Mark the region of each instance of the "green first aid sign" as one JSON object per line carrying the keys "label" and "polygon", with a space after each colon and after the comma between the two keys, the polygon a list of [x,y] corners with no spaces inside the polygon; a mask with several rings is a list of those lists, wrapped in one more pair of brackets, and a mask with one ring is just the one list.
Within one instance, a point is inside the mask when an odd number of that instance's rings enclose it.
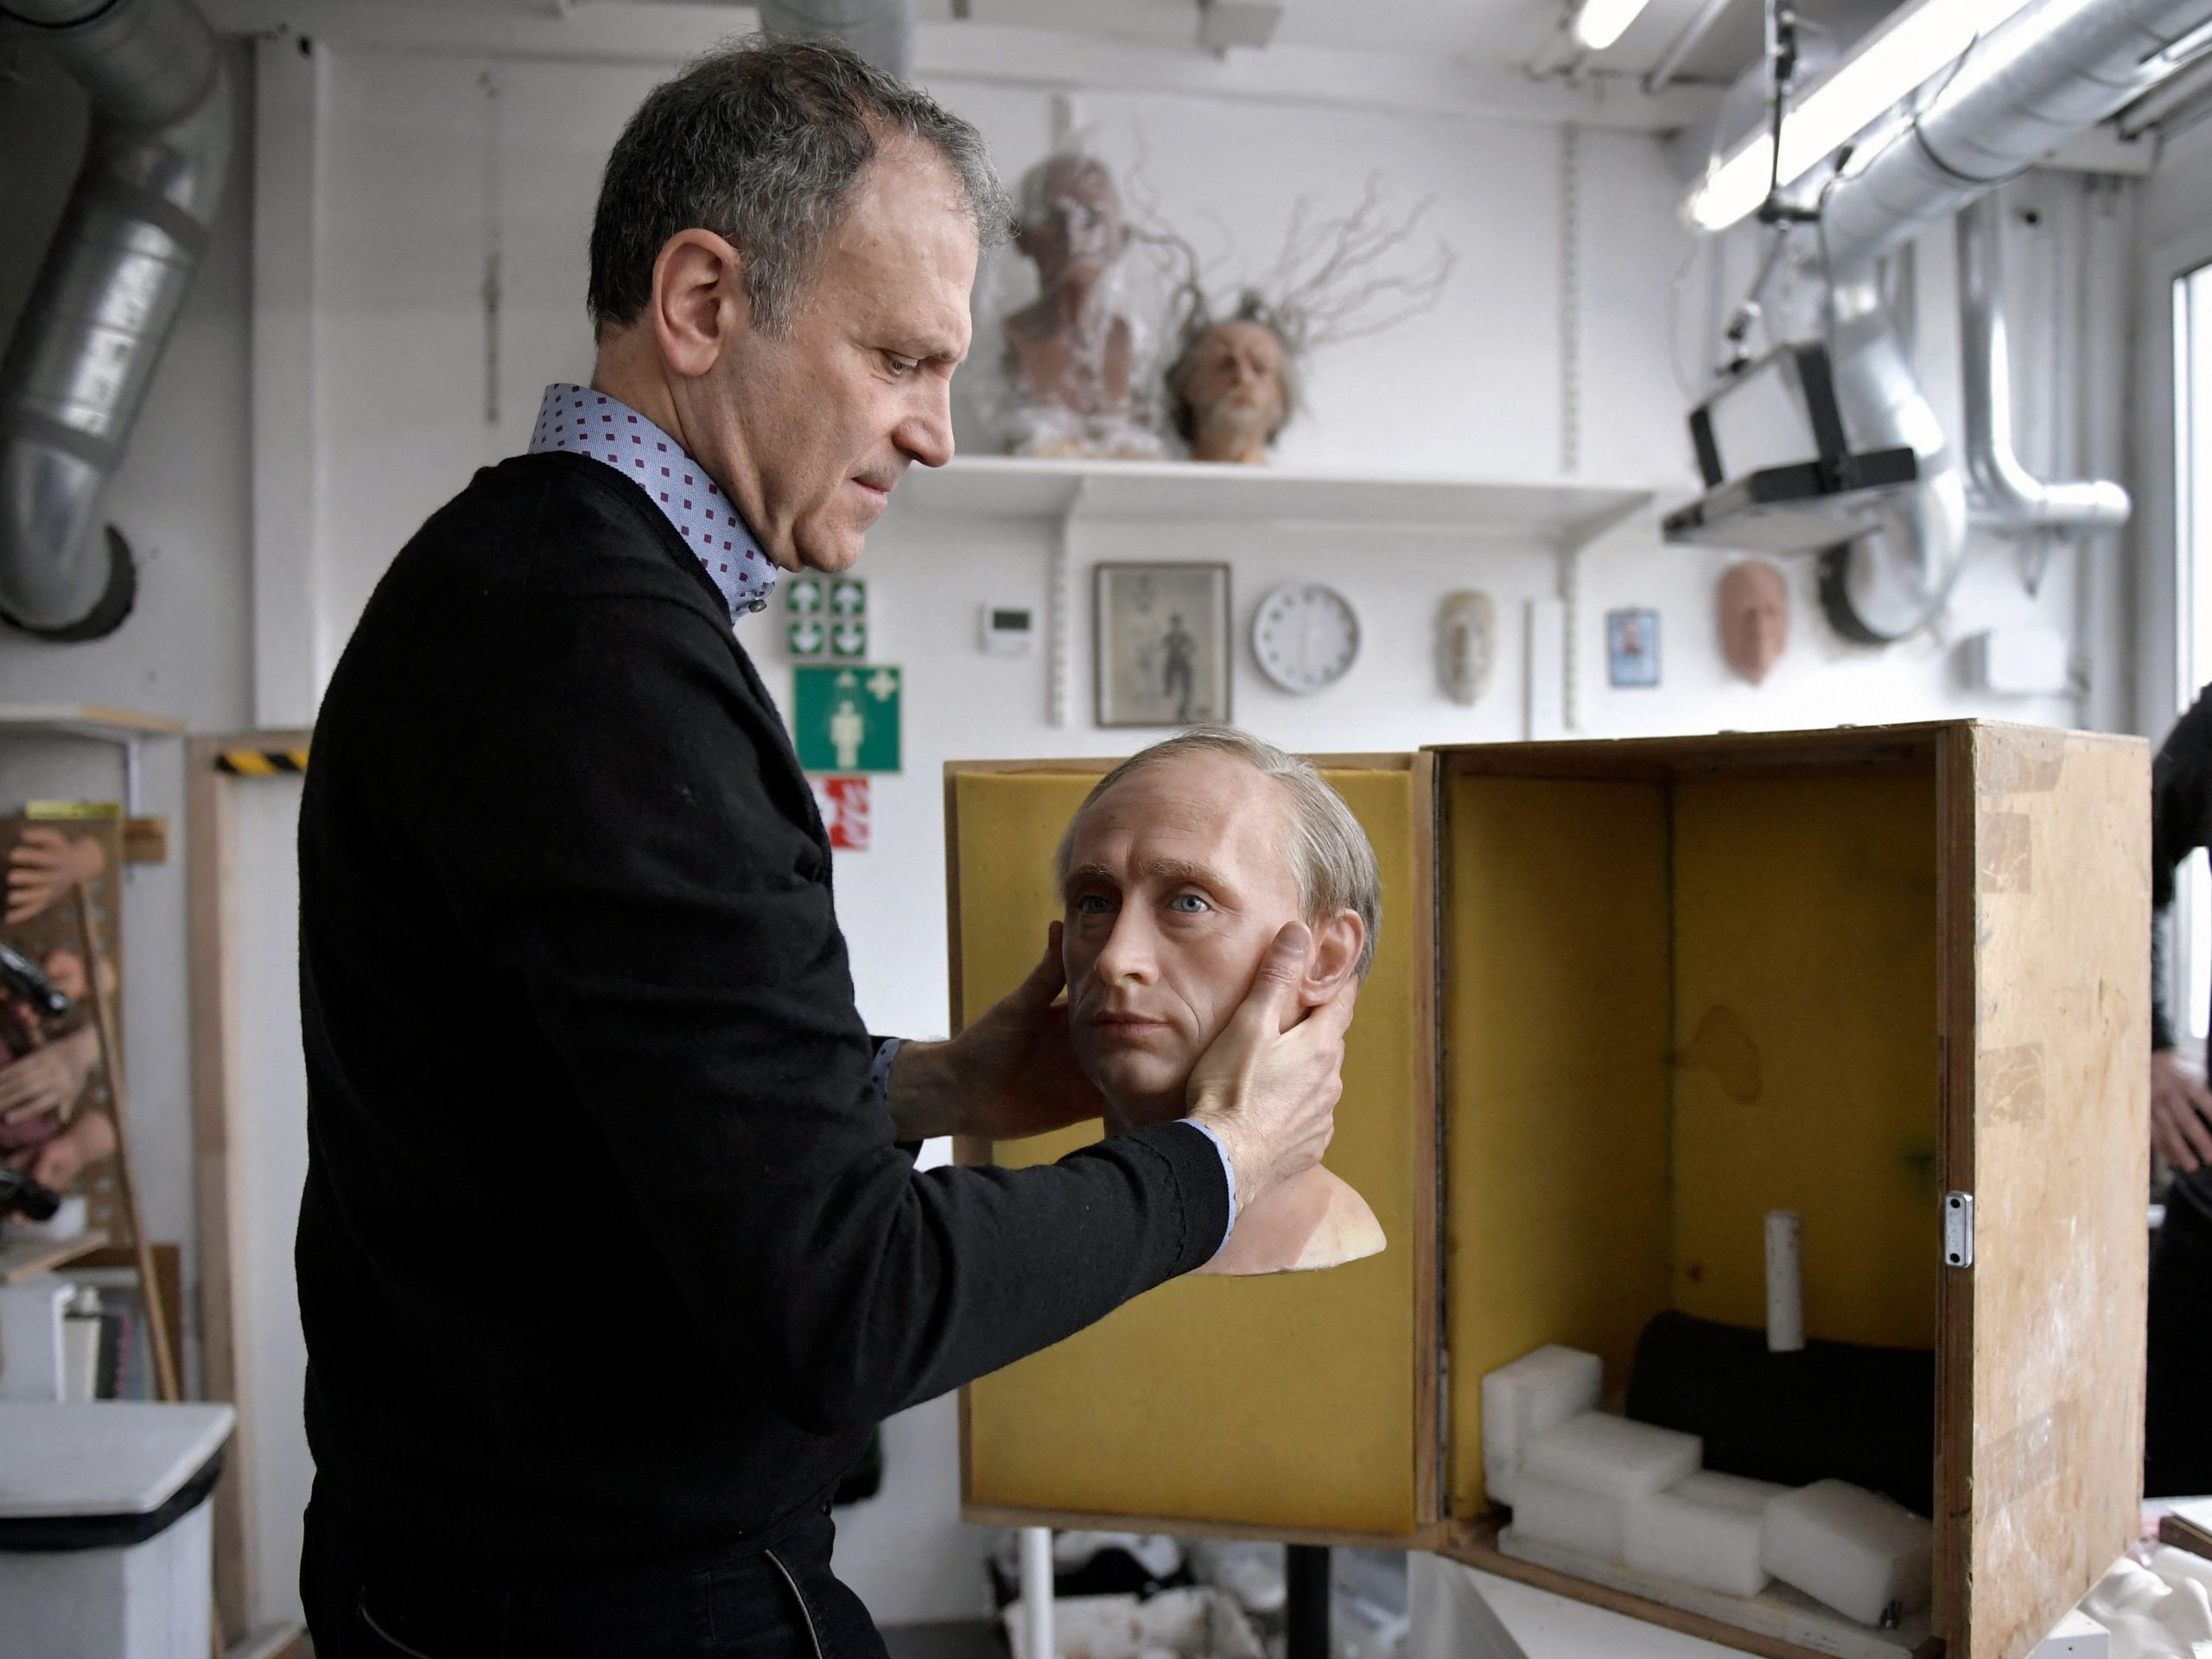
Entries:
{"label": "green first aid sign", "polygon": [[792,715],[796,750],[804,771],[817,774],[859,774],[901,771],[901,669],[871,664],[802,664],[794,666],[795,687]]}

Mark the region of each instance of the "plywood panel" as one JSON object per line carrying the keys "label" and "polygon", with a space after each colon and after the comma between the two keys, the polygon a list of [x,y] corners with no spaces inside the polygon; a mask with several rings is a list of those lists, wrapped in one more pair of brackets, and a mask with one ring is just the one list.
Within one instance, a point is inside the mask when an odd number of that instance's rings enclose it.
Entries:
{"label": "plywood panel", "polygon": [[1939,1573],[1955,1599],[1938,1607],[1959,1659],[2020,1659],[2134,1537],[2139,1504],[2146,1246],[2143,1207],[2147,1181],[2148,757],[2141,741],[2018,728],[1975,727],[1960,732],[1947,806],[1972,847],[1958,874],[1956,956],[1971,961],[1971,994],[1954,1007],[1955,1084],[1945,1148],[1945,1179],[1976,1199],[1975,1257],[1972,1268],[1948,1273],[1944,1376],[1949,1398],[1942,1488],[1968,1558],[1939,1555]]}
{"label": "plywood panel", "polygon": [[[972,1385],[968,1396],[967,1498],[976,1508],[1211,1522],[1266,1535],[1320,1531],[1404,1537],[1418,1528],[1416,1232],[1421,1217],[1427,1046],[1418,1007],[1414,789],[1405,770],[1329,770],[1376,845],[1384,879],[1384,916],[1376,961],[1348,1042],[1344,1100],[1327,1164],[1368,1198],[1391,1242],[1382,1255],[1327,1272],[1254,1280],[1183,1279],[1148,1294],[1069,1340]],[[952,779],[960,993],[968,1013],[987,1007],[1032,967],[1058,907],[1049,866],[1058,836],[1096,773],[976,773]],[[1020,1165],[1058,1157],[1093,1132],[1073,1131],[997,1148],[1001,1162]]]}
{"label": "plywood panel", "polygon": [[1449,1513],[1467,1518],[1484,1510],[1479,1387],[1482,1375],[1548,1341],[1600,1352],[1618,1389],[1643,1325],[1666,1306],[1668,1292],[1667,1169],[1669,848],[1666,786],[1659,782],[1609,783],[1462,775],[1446,766],[1446,919],[1441,928],[1447,1229],[1445,1257],[1449,1381]]}
{"label": "plywood panel", "polygon": [[1779,1206],[1803,1214],[1806,1331],[1814,1338],[1928,1349],[1935,1342],[1937,1099],[1937,823],[1933,768],[1924,772],[1684,780],[1675,788],[1675,1079],[1674,1127],[1674,1304],[1684,1313],[1744,1326],[1764,1324],[1764,1213]]}

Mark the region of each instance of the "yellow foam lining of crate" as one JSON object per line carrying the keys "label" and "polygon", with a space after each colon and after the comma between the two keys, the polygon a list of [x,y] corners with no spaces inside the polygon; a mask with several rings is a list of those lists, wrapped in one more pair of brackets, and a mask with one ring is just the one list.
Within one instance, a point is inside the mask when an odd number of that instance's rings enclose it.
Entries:
{"label": "yellow foam lining of crate", "polygon": [[[1414,1254],[1420,1074],[1430,1051],[1416,1020],[1412,788],[1406,771],[1331,770],[1327,774],[1367,830],[1382,864],[1385,911],[1373,973],[1361,996],[1344,1067],[1345,1092],[1326,1163],[1368,1198],[1391,1243],[1382,1255],[1325,1272],[1241,1280],[1184,1278],[1138,1299],[1086,1331],[972,1385],[968,1415],[968,1498],[976,1503],[1077,1514],[1196,1520],[1265,1530],[1317,1529],[1402,1535],[1414,1529],[1415,1385]],[[968,772],[954,778],[961,996],[972,1019],[1033,968],[1058,908],[1049,866],[1061,832],[1096,775]],[[1052,1160],[1096,1135],[1081,1129],[999,1147],[999,1161],[1013,1166]]]}
{"label": "yellow foam lining of crate", "polygon": [[1485,1373],[1548,1341],[1599,1352],[1616,1395],[1624,1386],[1637,1334],[1662,1307],[1751,1327],[1764,1323],[1764,1214],[1780,1206],[1803,1214],[1807,1333],[1835,1340],[1928,1346],[1936,1329],[1936,822],[1932,773],[1867,772],[1619,782],[1448,774],[1445,989],[1450,1511],[1470,1517],[1484,1510],[1479,1382]]}

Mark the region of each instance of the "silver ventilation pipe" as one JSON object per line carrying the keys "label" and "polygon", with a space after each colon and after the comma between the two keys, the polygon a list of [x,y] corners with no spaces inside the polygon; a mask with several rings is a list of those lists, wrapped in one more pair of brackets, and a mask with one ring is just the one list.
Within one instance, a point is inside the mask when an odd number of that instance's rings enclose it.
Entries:
{"label": "silver ventilation pipe", "polygon": [[1964,468],[1970,468],[2000,528],[2031,522],[2106,524],[2125,519],[2126,499],[2117,486],[2043,486],[2021,468],[2011,448],[2009,389],[1990,380],[2005,369],[2002,318],[1994,287],[1978,310],[1962,268],[1968,445],[1965,462],[1947,443],[1901,350],[1867,296],[1866,284],[1879,261],[2121,108],[2188,61],[2188,41],[2212,18],[2212,0],[2039,0],[1974,44],[1917,110],[1892,117],[1866,136],[1821,204],[1821,239],[1833,288],[1834,372],[1854,445],[1869,449],[1910,442],[1920,454],[1925,500],[1878,529],[1823,555],[1821,594],[1830,619],[1847,635],[1877,643],[1903,639],[1927,626],[1946,603],[1965,555],[1969,514]]}
{"label": "silver ventilation pipe", "polygon": [[871,64],[903,81],[911,79],[915,28],[915,0],[760,0],[758,10],[763,31],[772,39],[830,40],[849,48]]}
{"label": "silver ventilation pipe", "polygon": [[38,636],[68,641],[101,637],[119,626],[135,598],[136,573],[128,545],[111,526],[103,562],[89,550],[101,490],[117,466],[202,252],[226,175],[232,134],[232,92],[217,41],[189,0],[0,0],[0,16],[29,31],[90,93],[95,116],[85,160],[66,211],[0,367],[0,619]]}
{"label": "silver ventilation pipe", "polygon": [[1958,278],[1961,313],[1967,467],[1976,493],[1976,516],[2009,531],[2111,529],[2126,523],[2132,507],[2128,493],[2120,484],[2101,480],[2049,483],[2036,479],[2017,455],[2013,434],[2009,347],[2005,317],[2000,218],[1993,193],[1962,209],[1957,219]]}

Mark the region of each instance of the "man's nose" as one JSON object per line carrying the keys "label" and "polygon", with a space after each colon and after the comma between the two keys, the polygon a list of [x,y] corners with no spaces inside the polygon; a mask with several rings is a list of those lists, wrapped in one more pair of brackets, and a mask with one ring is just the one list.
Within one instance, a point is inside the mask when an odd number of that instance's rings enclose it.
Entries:
{"label": "man's nose", "polygon": [[914,401],[894,434],[894,442],[902,452],[918,463],[933,467],[943,467],[954,457],[955,443],[950,405],[950,377],[931,376],[914,391]]}
{"label": "man's nose", "polygon": [[1149,928],[1137,907],[1125,905],[1117,915],[1114,925],[1095,963],[1094,971],[1102,982],[1110,985],[1128,982],[1147,982],[1153,977],[1155,958]]}

